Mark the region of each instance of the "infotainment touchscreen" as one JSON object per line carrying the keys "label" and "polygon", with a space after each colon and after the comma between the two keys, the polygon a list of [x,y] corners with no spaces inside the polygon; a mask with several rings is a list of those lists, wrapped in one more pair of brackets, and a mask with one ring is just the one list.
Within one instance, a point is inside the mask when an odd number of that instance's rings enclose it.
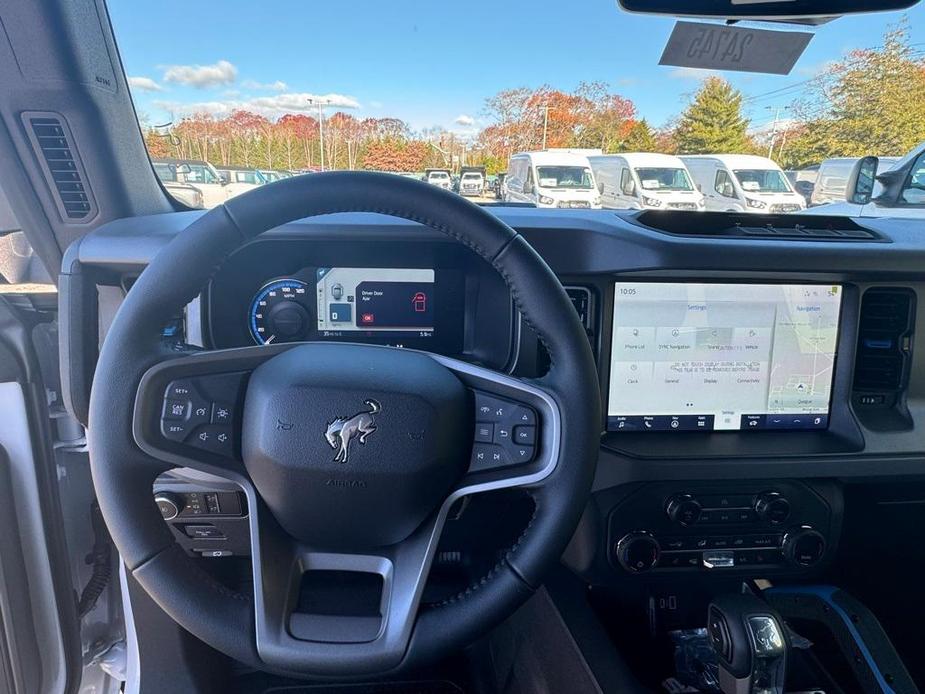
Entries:
{"label": "infotainment touchscreen", "polygon": [[406,334],[410,333],[417,337],[430,337],[434,334],[435,314],[435,273],[433,269],[386,268],[327,268],[317,268],[316,276],[317,312],[318,331],[321,336],[338,336],[346,333],[363,332]]}
{"label": "infotainment touchscreen", "polygon": [[794,429],[825,429],[828,423],[842,293],[839,285],[811,285],[623,282],[615,284],[607,426],[614,432]]}

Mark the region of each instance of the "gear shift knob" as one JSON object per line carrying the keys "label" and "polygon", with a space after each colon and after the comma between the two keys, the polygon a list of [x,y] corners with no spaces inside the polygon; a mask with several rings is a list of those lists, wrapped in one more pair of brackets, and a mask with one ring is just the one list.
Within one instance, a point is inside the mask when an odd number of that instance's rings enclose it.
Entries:
{"label": "gear shift knob", "polygon": [[724,694],[783,694],[788,644],[783,619],[766,603],[752,595],[740,594],[728,594],[714,599],[708,609],[707,629],[719,662],[719,683]]}

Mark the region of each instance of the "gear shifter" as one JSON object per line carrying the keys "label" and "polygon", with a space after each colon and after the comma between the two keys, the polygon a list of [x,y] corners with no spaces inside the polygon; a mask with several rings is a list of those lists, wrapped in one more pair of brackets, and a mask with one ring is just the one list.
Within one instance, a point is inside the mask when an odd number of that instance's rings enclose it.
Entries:
{"label": "gear shifter", "polygon": [[728,594],[714,599],[708,609],[708,632],[719,662],[719,682],[723,694],[783,694],[788,642],[782,618],[769,605],[756,597],[748,594]]}

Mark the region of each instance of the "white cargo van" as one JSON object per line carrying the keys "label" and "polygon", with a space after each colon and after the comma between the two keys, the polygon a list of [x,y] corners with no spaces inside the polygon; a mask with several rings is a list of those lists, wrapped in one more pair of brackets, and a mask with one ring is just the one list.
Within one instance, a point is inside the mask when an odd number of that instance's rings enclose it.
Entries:
{"label": "white cargo van", "polygon": [[589,155],[600,155],[602,150],[574,150],[563,149],[521,153],[511,156],[503,186],[503,200],[507,202],[525,202],[548,208],[601,208],[601,201],[588,159]]}
{"label": "white cargo van", "polygon": [[[824,160],[820,166],[811,198],[811,206],[820,205],[845,201],[847,182],[860,157],[838,157]],[[899,156],[879,157],[878,174],[889,170],[900,160]],[[875,189],[874,197],[880,193]]]}
{"label": "white cargo van", "polygon": [[654,153],[625,153],[617,155],[590,156],[589,160],[600,194],[602,207],[612,209],[649,209],[702,211],[705,206],[703,194],[697,191],[682,160],[676,156]]}
{"label": "white cargo van", "polygon": [[165,176],[179,183],[190,184],[200,191],[202,198],[202,206],[208,209],[224,203],[230,196],[230,191],[218,172],[210,163],[200,160],[164,158],[158,158],[151,160],[156,170],[161,175],[163,180]]}
{"label": "white cargo van", "polygon": [[803,196],[795,192],[788,179],[778,165],[768,158],[754,155],[728,154],[711,155],[684,155],[680,157],[690,173],[698,190],[705,196],[706,210],[757,213],[780,213],[797,212],[805,209],[806,203]]}

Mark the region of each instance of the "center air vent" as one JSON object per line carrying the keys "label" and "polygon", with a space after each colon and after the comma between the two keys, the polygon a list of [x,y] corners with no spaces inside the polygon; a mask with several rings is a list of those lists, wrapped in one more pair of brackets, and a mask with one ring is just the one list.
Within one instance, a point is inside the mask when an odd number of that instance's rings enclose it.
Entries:
{"label": "center air vent", "polygon": [[914,323],[915,294],[910,290],[901,288],[871,288],[864,293],[861,306],[854,380],[855,401],[862,405],[893,405],[897,394],[903,390],[906,384]]}
{"label": "center air vent", "polygon": [[27,112],[22,117],[27,131],[51,192],[64,220],[72,222],[84,222],[95,216],[96,206],[88,186],[86,174],[74,145],[72,136],[62,117],[53,113]]}

